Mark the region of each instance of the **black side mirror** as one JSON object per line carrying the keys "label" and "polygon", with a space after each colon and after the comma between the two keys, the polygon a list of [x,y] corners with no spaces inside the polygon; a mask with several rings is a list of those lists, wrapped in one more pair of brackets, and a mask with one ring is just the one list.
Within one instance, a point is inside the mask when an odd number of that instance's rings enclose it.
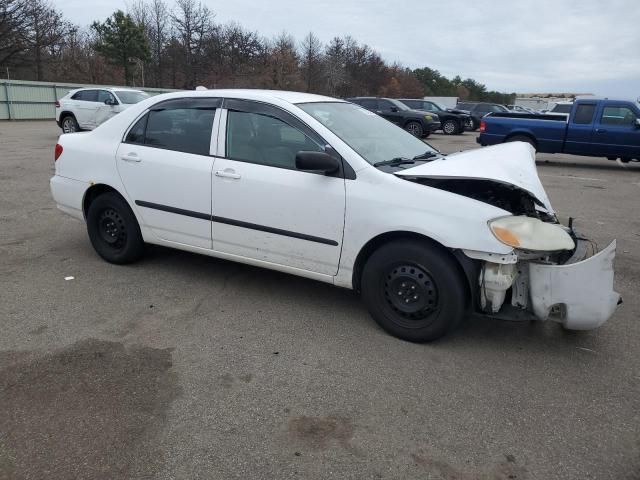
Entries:
{"label": "black side mirror", "polygon": [[116,105],[116,101],[112,98],[108,98],[104,100],[104,104],[107,105]]}
{"label": "black side mirror", "polygon": [[391,112],[398,112],[398,108],[395,106],[393,106],[389,109],[391,109]]}
{"label": "black side mirror", "polygon": [[634,122],[635,129],[636,128],[640,128],[640,118],[636,118]]}
{"label": "black side mirror", "polygon": [[298,170],[319,171],[326,173],[333,173],[339,170],[339,163],[337,159],[330,155],[324,152],[308,151],[299,151],[296,155],[296,167]]}

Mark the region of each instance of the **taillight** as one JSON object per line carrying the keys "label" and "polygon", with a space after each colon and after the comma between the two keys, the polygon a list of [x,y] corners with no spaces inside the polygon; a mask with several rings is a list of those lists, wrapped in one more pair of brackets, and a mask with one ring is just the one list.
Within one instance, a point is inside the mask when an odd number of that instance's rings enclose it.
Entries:
{"label": "taillight", "polygon": [[480,126],[480,133],[484,133],[486,130],[486,123],[485,121],[481,121]]}
{"label": "taillight", "polygon": [[54,156],[54,161],[57,161],[58,159],[61,155],[63,151],[63,149],[62,145],[58,144],[55,145]]}
{"label": "taillight", "polygon": [[56,100],[54,104],[56,108],[60,108],[60,102]]}

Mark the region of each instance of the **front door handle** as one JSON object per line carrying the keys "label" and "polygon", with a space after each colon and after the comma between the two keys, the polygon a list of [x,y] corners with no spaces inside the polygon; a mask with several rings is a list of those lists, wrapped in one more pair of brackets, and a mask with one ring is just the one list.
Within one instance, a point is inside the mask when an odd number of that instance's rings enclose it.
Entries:
{"label": "front door handle", "polygon": [[607,131],[606,129],[598,128],[597,130],[596,128],[596,133],[606,133]]}
{"label": "front door handle", "polygon": [[136,153],[134,152],[130,152],[125,154],[124,154],[120,157],[123,161],[132,162],[136,162],[136,163],[141,161],[141,157]]}
{"label": "front door handle", "polygon": [[224,170],[219,170],[214,173],[218,177],[228,178],[233,179],[240,179],[242,175],[235,173],[235,171],[231,169],[226,169]]}

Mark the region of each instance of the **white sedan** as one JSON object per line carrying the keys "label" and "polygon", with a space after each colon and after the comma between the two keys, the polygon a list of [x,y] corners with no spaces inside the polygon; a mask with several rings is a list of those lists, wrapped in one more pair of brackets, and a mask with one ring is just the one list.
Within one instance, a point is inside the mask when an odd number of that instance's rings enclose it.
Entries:
{"label": "white sedan", "polygon": [[278,270],[359,291],[373,318],[392,335],[411,341],[430,341],[445,335],[469,314],[557,321],[569,329],[592,329],[602,324],[614,313],[620,297],[613,289],[614,242],[598,253],[590,242],[559,222],[536,173],[534,149],[518,142],[446,156],[394,125],[357,105],[331,98],[295,92],[247,90],[214,90],[165,94],[142,101],[88,133],[61,135],[55,150],[55,176],[50,180],[53,197],[61,210],[86,222],[91,244],[105,261],[121,264],[139,259],[147,242]]}

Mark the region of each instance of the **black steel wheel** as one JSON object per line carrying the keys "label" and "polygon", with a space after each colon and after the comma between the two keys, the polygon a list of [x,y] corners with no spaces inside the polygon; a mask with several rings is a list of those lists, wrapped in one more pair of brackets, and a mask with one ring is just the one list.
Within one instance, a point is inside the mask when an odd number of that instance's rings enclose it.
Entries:
{"label": "black steel wheel", "polygon": [[363,299],[371,315],[382,328],[396,337],[413,342],[423,342],[436,340],[455,328],[465,315],[469,294],[459,266],[447,251],[427,241],[409,240],[399,240],[382,246],[371,255],[364,267],[361,280],[361,287]]}
{"label": "black steel wheel", "polygon": [[144,244],[138,223],[133,212],[125,200],[115,192],[109,192],[101,195],[92,201],[87,211],[87,228],[91,243],[96,251],[102,258],[111,263],[120,264],[130,263],[140,258],[143,252]]}

